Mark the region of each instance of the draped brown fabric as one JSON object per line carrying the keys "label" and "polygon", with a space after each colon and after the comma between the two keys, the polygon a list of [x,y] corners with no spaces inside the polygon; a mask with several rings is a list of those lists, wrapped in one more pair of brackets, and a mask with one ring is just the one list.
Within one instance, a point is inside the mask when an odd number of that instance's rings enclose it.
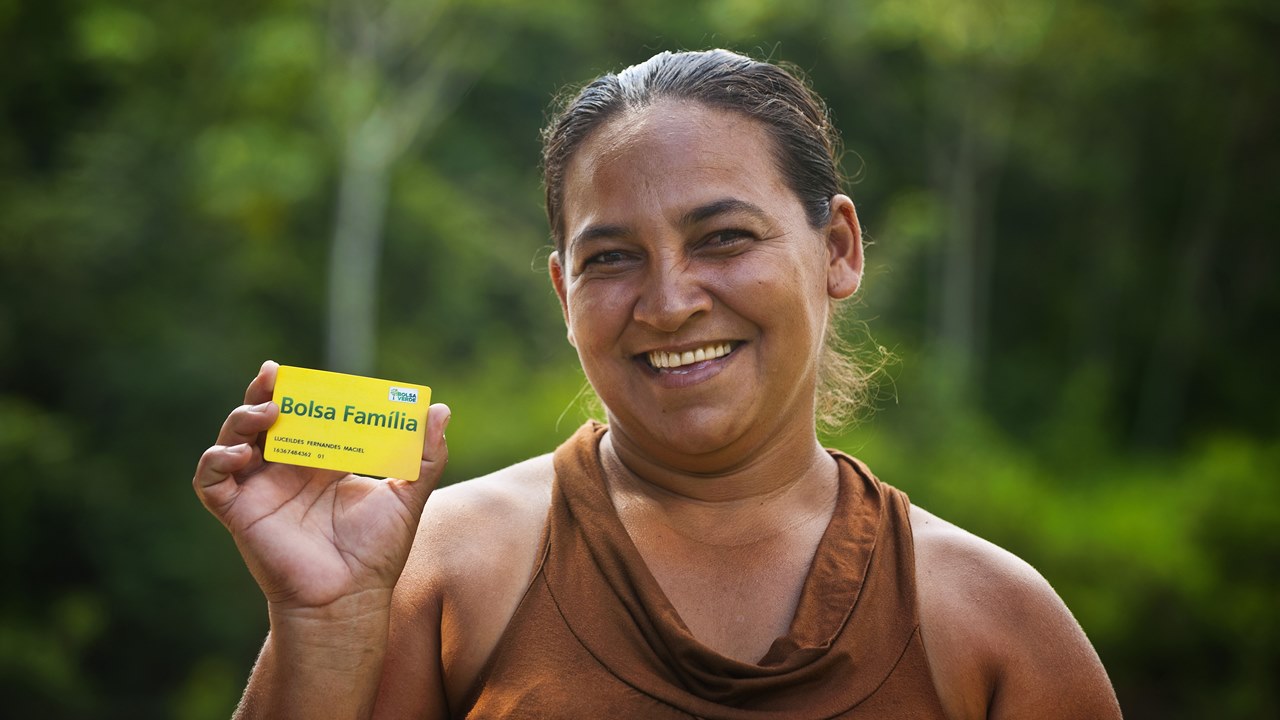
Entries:
{"label": "draped brown fabric", "polygon": [[929,673],[919,630],[912,544],[906,495],[875,479],[860,462],[835,451],[841,478],[834,516],[819,543],[789,632],[775,641],[760,662],[746,663],[722,656],[695,640],[645,565],[615,511],[606,489],[598,445],[607,427],[589,422],[556,451],[553,497],[533,579],[465,706],[455,715],[468,718],[711,718],[727,720],[816,720],[820,718],[945,718]]}

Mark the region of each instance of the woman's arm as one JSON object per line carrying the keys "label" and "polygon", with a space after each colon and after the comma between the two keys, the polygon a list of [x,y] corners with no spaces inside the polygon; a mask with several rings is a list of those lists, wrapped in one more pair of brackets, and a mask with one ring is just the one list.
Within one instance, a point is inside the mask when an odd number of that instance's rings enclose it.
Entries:
{"label": "woman's arm", "polygon": [[433,494],[422,518],[411,555],[393,594],[388,646],[374,716],[380,720],[398,718],[442,718],[462,710],[531,581],[550,500],[554,470],[548,454],[505,468],[487,476],[452,485]]}
{"label": "woman's arm", "polygon": [[1118,719],[1121,714],[1112,686],[1096,652],[1069,610],[1043,577],[1024,561],[996,546],[913,506],[911,512],[922,635],[937,690],[951,719],[973,718]]}
{"label": "woman's arm", "polygon": [[372,703],[382,671],[387,644],[389,605],[387,597],[367,596],[340,600],[331,614],[322,612],[286,614],[271,612],[271,629],[254,669],[235,717],[239,719],[294,717],[366,718],[371,716]]}
{"label": "woman's arm", "polygon": [[393,590],[405,565],[426,500],[440,478],[448,456],[443,434],[450,412],[444,405],[430,407],[418,480],[385,480],[264,461],[262,439],[280,411],[271,400],[278,365],[267,361],[246,390],[245,404],[230,413],[214,445],[202,455],[192,483],[201,502],[230,532],[244,560],[267,599],[271,630],[238,712],[238,717],[367,718],[371,712],[386,653]]}

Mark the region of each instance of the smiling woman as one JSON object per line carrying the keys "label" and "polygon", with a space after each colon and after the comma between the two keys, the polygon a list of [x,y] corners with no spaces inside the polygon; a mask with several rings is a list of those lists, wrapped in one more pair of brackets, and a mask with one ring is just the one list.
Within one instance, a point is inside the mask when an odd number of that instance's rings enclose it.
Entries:
{"label": "smiling woman", "polygon": [[588,423],[553,453],[431,494],[446,461],[447,407],[432,406],[418,483],[263,463],[258,438],[280,412],[269,400],[277,366],[267,362],[197,468],[196,492],[228,528],[267,597],[271,630],[239,711],[243,717],[969,718],[1112,718],[1120,715],[1106,675],[1084,633],[1043,578],[1016,557],[916,507],[853,458],[818,444],[816,425],[835,303],[857,291],[863,273],[861,233],[852,201],[839,190],[835,137],[817,96],[785,69],[722,50],[662,55],[590,84],[564,107],[544,135],[547,208],[556,246],[548,267],[580,365],[605,406],[608,424]]}
{"label": "smiling woman", "polygon": [[[765,125],[747,116],[675,97],[645,103],[597,129],[579,147],[563,174],[567,203],[558,222],[569,240],[551,257],[551,274],[585,373],[608,410],[614,445],[682,465],[695,472],[715,472],[751,463],[778,433],[812,432],[817,366],[832,300],[856,291],[861,271],[861,244],[851,202],[845,196],[832,196],[821,225],[815,228],[777,168]],[[681,357],[680,368],[657,368],[648,362],[649,353]],[[696,353],[728,345],[728,354],[698,363]],[[783,443],[783,447],[812,451],[811,444]]]}
{"label": "smiling woman", "polygon": [[[636,111],[661,100],[683,99],[754,118],[770,140],[757,150],[768,148],[786,185],[800,202],[809,223],[815,230],[829,220],[832,199],[842,191],[838,165],[841,143],[823,102],[790,70],[723,51],[704,53],[665,53],[615,75],[605,75],[584,87],[544,132],[544,180],[547,214],[558,251],[565,250],[564,203],[566,172],[580,145],[598,125],[627,110]],[[818,422],[837,429],[856,413],[868,387],[868,373],[854,361],[835,329],[836,314],[831,313],[819,366]],[[725,152],[741,152],[741,147],[725,146]],[[712,204],[703,213],[722,209]]]}

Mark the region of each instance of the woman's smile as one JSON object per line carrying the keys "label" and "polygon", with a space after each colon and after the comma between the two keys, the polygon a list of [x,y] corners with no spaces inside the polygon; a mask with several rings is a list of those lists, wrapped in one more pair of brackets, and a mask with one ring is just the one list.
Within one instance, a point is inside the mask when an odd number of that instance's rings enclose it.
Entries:
{"label": "woman's smile", "polygon": [[729,355],[734,347],[734,343],[726,341],[709,343],[692,349],[670,351],[666,350],[655,350],[645,353],[645,357],[652,368],[677,373],[687,370],[693,365],[715,360]]}
{"label": "woman's smile", "polygon": [[719,375],[734,360],[733,353],[744,344],[740,341],[718,341],[698,345],[682,350],[654,350],[635,355],[634,361],[659,387],[673,389],[686,388],[709,380]]}
{"label": "woman's smile", "polygon": [[760,123],[748,117],[694,103],[663,102],[616,119],[601,127],[576,155],[566,174],[564,250],[551,261],[571,337],[588,378],[607,408],[613,430],[646,438],[653,451],[703,458],[709,452],[740,458],[761,450],[779,437],[780,425],[811,428],[817,357],[829,312],[828,267],[831,256],[824,229],[812,227],[769,152],[744,152],[746,148],[767,148],[773,141]]}

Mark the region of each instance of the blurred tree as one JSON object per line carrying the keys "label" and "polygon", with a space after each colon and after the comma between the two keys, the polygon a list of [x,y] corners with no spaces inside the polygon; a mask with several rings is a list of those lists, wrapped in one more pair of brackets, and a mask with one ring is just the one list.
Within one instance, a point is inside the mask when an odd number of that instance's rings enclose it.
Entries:
{"label": "blurred tree", "polygon": [[339,0],[329,7],[329,46],[332,56],[320,79],[339,135],[335,144],[340,154],[334,224],[329,264],[326,367],[341,371],[366,374],[373,372],[378,323],[376,304],[383,231],[393,165],[410,151],[415,143],[429,137],[456,108],[461,96],[501,51],[505,29],[497,13],[467,16],[450,0],[428,2]]}
{"label": "blurred tree", "polygon": [[925,505],[1032,560],[1061,590],[1106,659],[1129,717],[1261,717],[1277,713],[1276,522],[1278,291],[1279,69],[1280,12],[1264,0],[1076,0],[976,3],[722,0],[578,3],[257,0],[0,2],[0,37],[13,66],[0,79],[0,525],[5,592],[0,600],[0,691],[11,714],[48,717],[213,717],[229,713],[265,628],[260,597],[220,528],[199,508],[184,479],[261,359],[351,368],[428,383],[453,407],[451,482],[551,449],[581,417],[573,402],[583,383],[545,277],[547,233],[540,206],[537,131],[554,92],[666,49],[726,46],[799,64],[827,98],[850,151],[844,164],[872,245],[861,317],[903,360],[895,379],[899,397],[871,424],[834,439]]}

